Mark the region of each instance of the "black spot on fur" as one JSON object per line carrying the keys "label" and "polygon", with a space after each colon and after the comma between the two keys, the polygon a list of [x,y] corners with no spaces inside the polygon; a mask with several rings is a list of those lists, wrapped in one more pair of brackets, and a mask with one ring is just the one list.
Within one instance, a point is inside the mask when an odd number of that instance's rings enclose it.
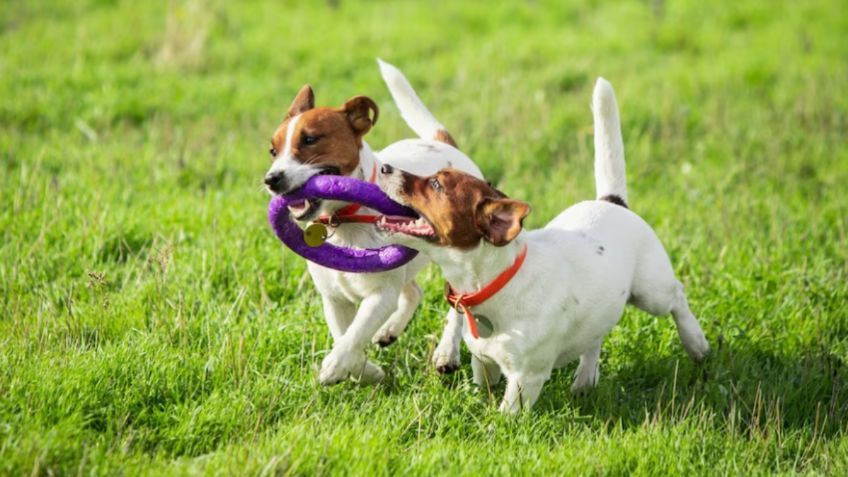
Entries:
{"label": "black spot on fur", "polygon": [[605,250],[604,246],[600,245],[597,248],[596,253],[600,256],[602,256]]}
{"label": "black spot on fur", "polygon": [[628,208],[627,204],[620,196],[613,194],[609,194],[611,195],[606,195],[598,199],[600,200],[604,200],[623,207]]}

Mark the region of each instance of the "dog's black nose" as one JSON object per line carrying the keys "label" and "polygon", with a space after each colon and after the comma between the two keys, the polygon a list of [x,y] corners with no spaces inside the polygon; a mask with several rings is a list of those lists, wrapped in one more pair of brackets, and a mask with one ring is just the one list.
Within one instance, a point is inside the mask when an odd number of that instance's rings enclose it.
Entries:
{"label": "dog's black nose", "polygon": [[392,173],[394,169],[393,168],[393,167],[387,164],[383,164],[381,168],[381,173],[387,175]]}
{"label": "dog's black nose", "polygon": [[282,193],[286,192],[287,186],[287,181],[284,173],[280,171],[270,172],[266,175],[264,179],[264,183],[268,186],[270,190],[276,193]]}

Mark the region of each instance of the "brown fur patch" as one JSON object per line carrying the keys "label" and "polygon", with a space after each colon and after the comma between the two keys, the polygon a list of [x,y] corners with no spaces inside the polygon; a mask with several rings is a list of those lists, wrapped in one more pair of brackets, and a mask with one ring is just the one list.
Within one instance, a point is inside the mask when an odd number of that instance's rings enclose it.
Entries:
{"label": "brown fur patch", "polygon": [[314,108],[315,101],[314,98],[314,93],[310,85],[306,84],[301,88],[291,104],[286,116],[286,118],[290,118],[298,114],[300,114],[306,111]]}
{"label": "brown fur patch", "polygon": [[454,147],[458,148],[458,146],[454,139],[449,132],[443,129],[439,129],[436,133],[434,139],[438,141],[446,143]]}
{"label": "brown fur patch", "polygon": [[521,231],[523,218],[531,211],[529,205],[523,202],[506,198],[500,199],[488,199],[479,205],[476,218],[478,227],[483,233],[485,238],[496,246],[504,246],[515,238]]}
{"label": "brown fur patch", "polygon": [[347,117],[352,127],[359,137],[366,133],[375,125],[379,115],[379,109],[374,101],[365,96],[357,96],[347,101],[340,109]]}
{"label": "brown fur patch", "polygon": [[301,115],[292,134],[291,153],[296,161],[318,167],[336,167],[341,175],[351,175],[359,165],[359,152],[362,146],[362,136],[368,132],[378,116],[377,105],[369,98],[360,95],[348,101],[340,108],[321,107],[315,108],[311,88],[304,86],[294,100],[287,116],[276,130],[272,138],[272,146],[279,153],[284,152],[288,126],[294,116]]}
{"label": "brown fur patch", "polygon": [[523,202],[510,199],[483,181],[460,171],[448,168],[428,177],[421,177],[403,172],[403,188],[401,192],[405,203],[421,213],[433,226],[437,234],[436,241],[441,245],[463,249],[474,248],[483,238],[498,246],[504,245],[513,239],[520,232],[522,219],[531,211],[529,205]]}

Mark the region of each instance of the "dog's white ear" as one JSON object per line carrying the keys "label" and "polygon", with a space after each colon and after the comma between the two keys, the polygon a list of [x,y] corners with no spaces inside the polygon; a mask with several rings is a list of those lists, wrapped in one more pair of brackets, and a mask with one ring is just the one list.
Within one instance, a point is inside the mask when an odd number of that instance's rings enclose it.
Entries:
{"label": "dog's white ear", "polygon": [[287,119],[314,108],[315,103],[313,90],[309,84],[305,84],[300,90],[294,99],[287,113],[286,118]]}
{"label": "dog's white ear", "polygon": [[365,96],[357,96],[348,100],[341,109],[345,113],[352,128],[357,135],[361,136],[368,132],[376,122],[379,115],[379,109],[376,103],[371,99]]}
{"label": "dog's white ear", "polygon": [[504,246],[515,238],[521,230],[523,220],[531,211],[530,205],[524,202],[506,198],[501,199],[486,199],[477,206],[476,222],[478,228],[486,240],[497,246]]}

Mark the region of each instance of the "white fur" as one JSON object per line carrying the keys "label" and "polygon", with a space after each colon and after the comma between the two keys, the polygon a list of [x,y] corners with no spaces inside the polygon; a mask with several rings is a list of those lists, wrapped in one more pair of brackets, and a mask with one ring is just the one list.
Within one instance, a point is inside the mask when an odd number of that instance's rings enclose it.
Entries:
{"label": "white fur", "polygon": [[444,126],[436,119],[419,98],[403,74],[394,66],[377,58],[382,76],[404,120],[413,131],[421,138],[433,138],[439,130],[445,130]]}
{"label": "white fur", "polygon": [[287,128],[285,141],[284,148],[282,155],[285,157],[291,158],[292,142],[293,135],[296,128],[296,126],[299,122],[302,116],[301,114],[297,114],[291,119]]}
{"label": "white fur", "polygon": [[593,96],[593,110],[595,134],[594,138],[595,148],[595,170],[597,199],[609,195],[617,195],[627,203],[627,195],[624,152],[617,104],[614,91],[610,83],[602,78],[598,78]]}
{"label": "white fur", "polygon": [[[402,333],[420,302],[421,292],[414,280],[419,270],[430,261],[424,256],[420,255],[407,264],[391,271],[376,273],[351,273],[336,271],[308,261],[308,268],[323,299],[325,315],[335,340],[333,349],[323,362],[319,378],[322,384],[334,384],[349,377],[360,378],[365,382],[381,381],[383,375],[379,367],[365,360],[365,350],[370,342],[385,344],[393,342]],[[361,151],[359,174],[367,177],[374,162],[379,170],[383,163],[428,175],[447,167],[454,167],[479,177],[483,177],[476,165],[460,151],[444,143],[425,139],[401,140],[376,154],[366,144]],[[387,245],[370,224],[346,224],[337,228],[329,241],[337,245],[373,248]],[[457,349],[454,360],[444,367],[435,354],[434,363],[443,370],[456,369],[459,364],[458,341],[448,349]],[[361,213],[377,213],[363,208]]]}
{"label": "white fur", "polygon": [[[366,350],[371,341],[387,344],[395,340],[406,327],[421,299],[421,292],[414,279],[419,270],[430,260],[420,255],[407,264],[391,271],[376,273],[354,273],[340,272],[308,261],[308,269],[321,296],[326,319],[334,340],[333,348],[323,361],[319,376],[321,384],[329,385],[351,378],[367,383],[379,382],[385,376],[381,368],[366,359]],[[418,139],[400,140],[377,154],[364,142],[360,154],[360,166],[352,174],[359,178],[369,179],[375,164],[378,170],[384,164],[428,175],[447,167],[457,168],[481,178],[481,171],[466,155],[450,145],[431,139],[435,133],[434,129],[432,134]],[[335,245],[371,248],[387,245],[370,224],[345,224],[335,229],[329,241]],[[290,178],[292,169],[297,172],[295,184],[300,184],[319,171],[299,164],[289,157],[291,137],[296,118],[289,125],[283,157],[275,161],[270,172],[284,168]],[[448,362],[436,355],[434,359],[444,371],[459,367],[458,332],[446,336],[443,355],[448,356]],[[393,68],[396,81],[398,75],[417,101],[398,105],[404,117],[429,117],[441,128],[417,97],[400,72]],[[337,210],[343,204],[333,201],[323,201],[321,207],[323,213]],[[395,95],[395,81],[388,85]],[[360,213],[376,213],[368,209],[361,209]],[[413,127],[416,132],[430,130]]]}
{"label": "white fur", "polygon": [[[446,278],[459,294],[478,291],[512,264],[524,245],[529,246],[525,263],[512,280],[496,294],[473,310],[474,314],[487,317],[495,327],[491,337],[474,339],[462,317],[463,338],[472,354],[472,367],[475,383],[488,386],[497,382],[503,374],[508,382],[500,410],[513,413],[533,405],[552,370],[580,358],[572,389],[576,392],[592,387],[598,382],[601,340],[619,320],[626,304],[630,303],[654,315],[672,314],[685,349],[694,360],[705,358],[709,348],[700,326],[689,309],[682,285],[677,280],[666,252],[651,227],[631,210],[605,201],[594,200],[579,203],[564,211],[541,230],[523,231],[506,246],[498,247],[484,241],[471,250],[445,248],[420,239],[400,234],[391,235],[391,241],[416,247],[429,256],[441,267]],[[622,194],[624,188],[621,145],[601,143],[599,149],[597,180],[611,193]],[[600,80],[595,90],[595,103],[596,135],[615,141],[620,134],[607,128],[619,127],[612,89],[606,81]],[[401,200],[397,192],[400,173],[380,176],[389,195]]]}
{"label": "white fur", "polygon": [[302,117],[299,113],[291,119],[287,127],[285,142],[283,150],[272,163],[266,175],[270,175],[278,172],[285,171],[288,180],[295,184],[302,184],[311,177],[320,171],[320,168],[305,164],[302,164],[295,160],[292,154],[292,138],[297,124]]}

